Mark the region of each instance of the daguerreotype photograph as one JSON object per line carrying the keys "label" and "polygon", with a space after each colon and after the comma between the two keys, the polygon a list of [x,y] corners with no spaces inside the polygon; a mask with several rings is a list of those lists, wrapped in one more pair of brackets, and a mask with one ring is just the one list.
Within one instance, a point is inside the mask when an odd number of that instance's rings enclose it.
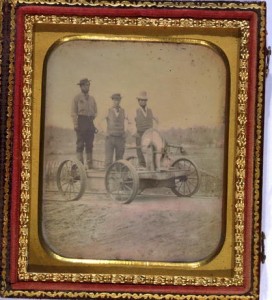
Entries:
{"label": "daguerreotype photograph", "polygon": [[79,36],[57,42],[48,52],[44,63],[42,145],[41,161],[43,161],[41,203],[41,224],[44,243],[55,253],[66,258],[171,262],[199,262],[211,258],[219,251],[224,239],[226,193],[224,189],[226,172],[228,108],[226,104],[229,78],[228,64],[223,53],[212,44],[197,40],[185,40],[177,42],[143,41],[93,40],[87,37],[83,39]]}

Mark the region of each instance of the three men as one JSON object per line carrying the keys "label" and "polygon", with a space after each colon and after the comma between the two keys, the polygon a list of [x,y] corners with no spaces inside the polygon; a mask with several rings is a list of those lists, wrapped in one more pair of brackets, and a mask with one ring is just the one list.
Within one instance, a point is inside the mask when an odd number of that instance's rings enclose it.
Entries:
{"label": "three men", "polygon": [[[94,97],[89,95],[90,85],[90,80],[86,78],[81,80],[78,84],[82,92],[73,99],[72,106],[71,115],[73,119],[74,128],[77,136],[76,147],[77,159],[84,164],[83,152],[85,148],[88,169],[92,169],[92,159],[94,135],[96,130],[93,121],[97,115],[97,106]],[[119,160],[123,158],[125,147],[125,121],[129,122],[124,109],[120,106],[121,98],[120,93],[116,93],[111,96],[112,101],[112,105],[109,109],[106,117],[107,129],[105,143],[105,168],[112,164],[115,155],[115,160]],[[153,127],[153,119],[158,123],[158,120],[154,117],[151,109],[147,107],[147,102],[148,100],[147,93],[144,91],[139,94],[138,98],[139,107],[136,111],[136,115],[135,120],[137,132],[136,135],[136,143],[139,166],[146,167],[145,159],[141,147],[141,140],[144,132],[148,129]]]}
{"label": "three men", "polygon": [[105,166],[106,168],[111,165],[113,161],[114,153],[115,151],[115,160],[119,160],[123,158],[124,153],[125,149],[125,121],[127,118],[124,110],[120,105],[121,99],[121,95],[118,93],[116,93],[111,96],[112,102],[112,107],[108,111],[106,118],[107,124],[107,130],[105,144]]}
{"label": "three men", "polygon": [[85,147],[87,164],[88,168],[92,168],[92,161],[93,143],[95,131],[95,127],[93,121],[97,115],[97,106],[94,97],[89,95],[90,83],[89,79],[86,78],[81,80],[78,84],[81,90],[81,93],[77,95],[74,99],[72,103],[71,115],[73,119],[74,129],[76,132],[77,137],[76,146],[77,159],[84,164],[83,152]]}

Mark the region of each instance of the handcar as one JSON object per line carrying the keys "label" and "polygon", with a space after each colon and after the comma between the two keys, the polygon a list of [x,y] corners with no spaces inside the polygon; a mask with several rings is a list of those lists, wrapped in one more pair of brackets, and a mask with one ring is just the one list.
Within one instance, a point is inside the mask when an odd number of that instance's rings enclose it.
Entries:
{"label": "handcar", "polygon": [[[193,161],[184,156],[184,150],[182,146],[167,143],[159,131],[153,128],[148,130],[142,135],[141,145],[141,149],[144,155],[146,163],[145,168],[139,165],[136,157],[131,157],[113,162],[107,169],[91,170],[85,170],[81,162],[73,160],[66,160],[61,163],[57,171],[57,185],[60,192],[65,199],[70,200],[76,200],[80,199],[86,190],[87,180],[90,180],[99,173],[100,178],[104,177],[105,188],[107,192],[113,200],[126,204],[132,202],[138,194],[140,194],[144,189],[149,188],[168,187],[177,197],[189,197],[193,195],[198,191],[200,183],[200,174],[196,165]],[[172,158],[171,154],[173,148],[178,150],[181,156]],[[130,147],[130,149],[136,149],[136,147]]]}

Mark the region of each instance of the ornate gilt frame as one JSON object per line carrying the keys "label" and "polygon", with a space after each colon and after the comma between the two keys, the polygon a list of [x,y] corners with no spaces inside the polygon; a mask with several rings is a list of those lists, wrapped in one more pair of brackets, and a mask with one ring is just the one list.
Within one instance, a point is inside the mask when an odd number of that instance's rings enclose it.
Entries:
{"label": "ornate gilt frame", "polygon": [[[2,25],[1,70],[2,107],[1,118],[1,162],[3,166],[1,181],[2,196],[1,215],[2,230],[1,235],[1,295],[5,297],[98,298],[171,299],[258,299],[259,291],[260,235],[261,178],[263,124],[263,110],[265,70],[265,36],[266,10],[264,2],[134,2],[124,1],[118,2],[78,0],[51,0],[47,1],[29,0],[15,0],[2,2],[0,17]],[[139,28],[150,38],[145,28],[153,28],[160,35],[160,28],[186,28],[188,38],[193,35],[203,36],[205,40],[216,44],[215,39],[207,36],[222,36],[226,39],[233,37],[237,39],[240,45],[238,55],[227,53],[227,57],[230,62],[230,90],[229,139],[227,164],[229,173],[227,190],[229,203],[226,209],[227,218],[232,221],[227,227],[226,241],[218,260],[214,257],[208,262],[192,264],[166,263],[152,263],[104,261],[95,262],[91,260],[83,261],[79,259],[67,260],[47,251],[39,240],[39,231],[38,178],[35,174],[39,168],[39,152],[40,134],[33,131],[33,124],[39,127],[41,120],[41,104],[34,103],[33,99],[41,99],[41,92],[36,88],[41,81],[43,58],[39,60],[34,39],[35,32],[46,28],[48,43],[44,51],[55,41],[66,36],[62,33],[56,38],[49,39],[54,25],[56,33],[59,27],[80,36],[87,35],[79,30],[81,26],[116,27],[123,29],[132,26]],[[114,40],[114,34],[109,37],[106,33],[97,29],[99,35]],[[228,259],[229,264],[222,261],[228,252],[232,253]],[[94,268],[95,272],[89,272],[89,268]],[[144,33],[140,39],[146,40]],[[34,59],[36,68],[32,68]],[[165,42],[172,37],[165,37]],[[225,45],[219,41],[217,45]]]}

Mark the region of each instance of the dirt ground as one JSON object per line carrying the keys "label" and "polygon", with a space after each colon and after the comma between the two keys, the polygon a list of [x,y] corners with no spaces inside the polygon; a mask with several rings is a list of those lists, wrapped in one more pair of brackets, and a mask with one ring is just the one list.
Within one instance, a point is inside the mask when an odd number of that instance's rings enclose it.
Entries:
{"label": "dirt ground", "polygon": [[222,199],[215,197],[196,196],[189,198],[179,198],[172,194],[170,190],[161,188],[154,193],[150,190],[146,190],[135,198],[131,204],[120,204],[115,202],[104,193],[87,193],[78,201],[64,202],[58,192],[48,192],[44,193],[42,222],[44,239],[54,252],[64,257],[77,258],[155,261],[164,261],[187,262],[200,260],[215,252],[220,244],[222,221]]}

